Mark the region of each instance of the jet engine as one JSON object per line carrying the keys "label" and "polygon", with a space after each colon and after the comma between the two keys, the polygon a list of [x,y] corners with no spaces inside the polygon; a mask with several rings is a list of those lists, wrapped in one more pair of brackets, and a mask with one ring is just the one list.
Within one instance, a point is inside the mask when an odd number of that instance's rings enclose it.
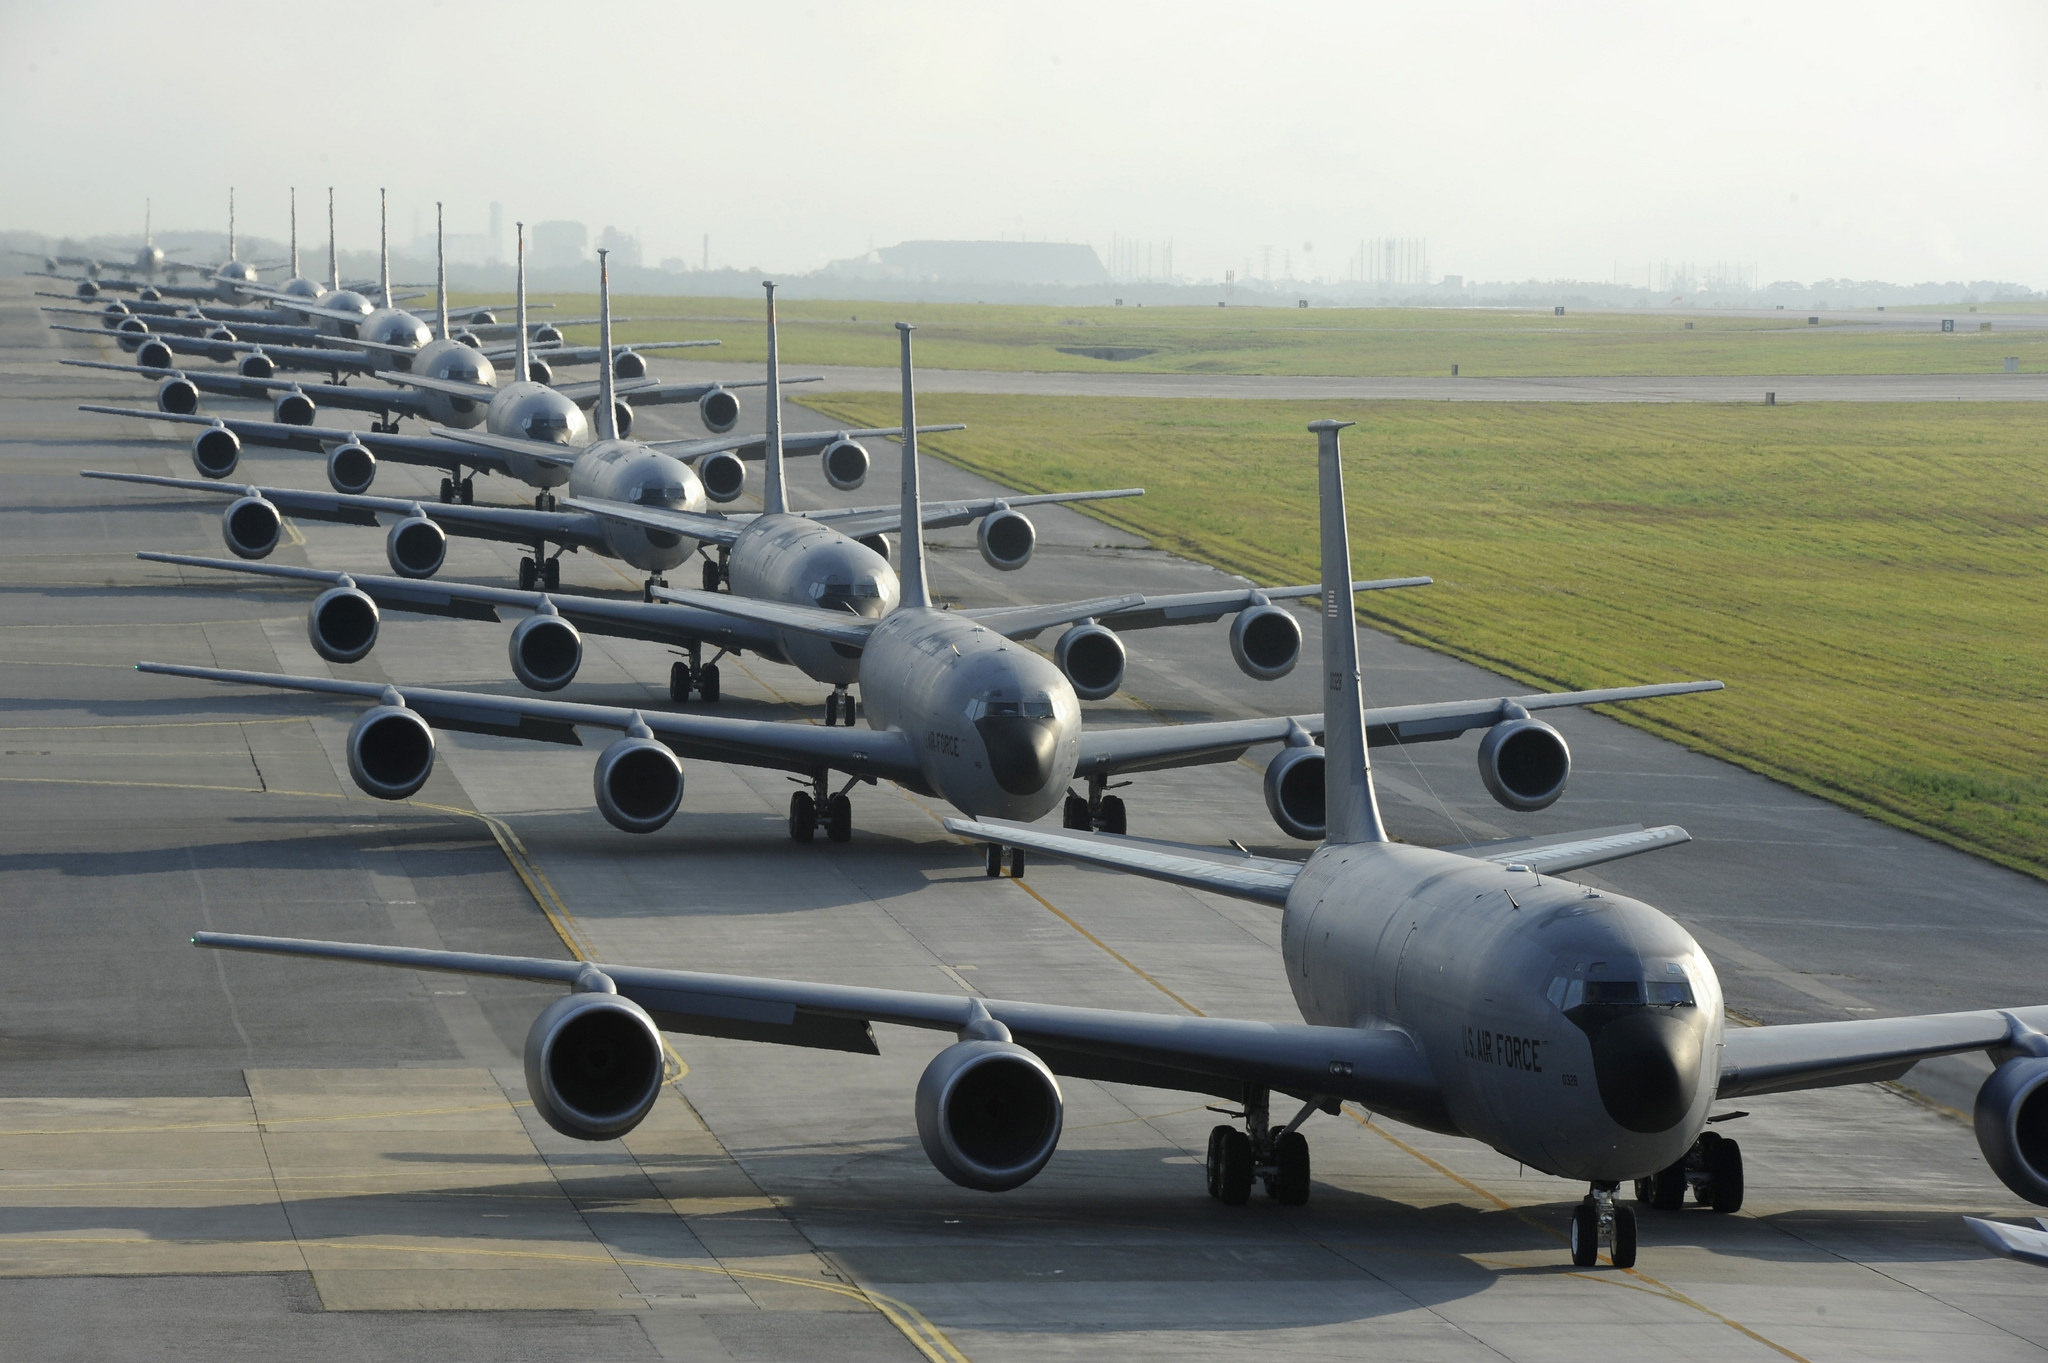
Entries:
{"label": "jet engine", "polygon": [[534,331],[531,344],[542,346],[560,346],[563,342],[563,333],[553,325],[542,325]]}
{"label": "jet engine", "polygon": [[366,711],[352,726],[345,744],[350,774],[361,791],[377,799],[398,800],[411,796],[423,786],[432,772],[436,745],[430,725],[417,713],[402,705],[386,703]]}
{"label": "jet engine", "polygon": [[495,326],[498,320],[492,311],[484,310],[469,315],[468,320],[470,326]]}
{"label": "jet engine", "polygon": [[529,357],[527,377],[529,381],[546,386],[551,386],[554,376],[552,368],[538,357]]}
{"label": "jet engine", "polygon": [[630,438],[634,420],[634,412],[630,405],[622,398],[614,398],[614,416],[618,437],[622,439]]}
{"label": "jet engine", "polygon": [[1298,660],[1302,645],[1302,630],[1293,612],[1267,604],[1256,606],[1238,613],[1229,631],[1229,643],[1233,658],[1243,673],[1256,680],[1269,681],[1289,675]]}
{"label": "jet engine", "polygon": [[926,1068],[918,1084],[915,1108],[920,1140],[931,1163],[952,1182],[971,1189],[1000,1193],[1029,1181],[1045,1166],[1056,1148],[1063,1122],[1063,1101],[1057,1081],[1046,1065],[1030,1051],[1007,1040],[978,1039],[961,1041],[940,1052]]}
{"label": "jet engine", "polygon": [[253,351],[243,356],[237,367],[242,376],[255,379],[268,379],[274,377],[277,371],[276,363],[263,351]]}
{"label": "jet engine", "polygon": [[1551,806],[1563,793],[1570,773],[1570,753],[1562,734],[1546,723],[1522,715],[1494,725],[1482,738],[1477,757],[1480,774],[1487,790],[1500,805],[1518,812],[1534,812]]}
{"label": "jet engine", "polygon": [[[557,1132],[577,1140],[594,1141],[614,1139],[629,1133],[651,1110],[667,1072],[659,1030],[642,1008],[609,989],[580,991],[564,995],[542,1011],[529,1030],[523,1056],[528,1092],[538,1114]],[[602,976],[592,968],[584,977]]]}
{"label": "jet engine", "polygon": [[393,526],[387,536],[387,558],[395,573],[403,577],[421,579],[432,577],[446,560],[447,536],[438,524],[423,515],[406,517]]}
{"label": "jet engine", "polygon": [[821,453],[821,465],[827,481],[833,488],[843,491],[852,491],[862,486],[871,466],[870,456],[863,446],[849,438],[832,443]]}
{"label": "jet engine", "polygon": [[176,358],[172,349],[162,338],[151,336],[138,347],[135,353],[135,363],[142,368],[168,369],[176,367]]}
{"label": "jet engine", "polygon": [[1998,1178],[2017,1195],[2035,1204],[2048,1205],[2048,1057],[2033,1055],[2010,1059],[2001,1064],[1983,1084],[1974,1103],[1973,1123],[1982,1154]]}
{"label": "jet engine", "polygon": [[282,515],[274,504],[259,496],[249,495],[237,499],[224,510],[222,516],[222,530],[224,541],[233,554],[247,560],[257,560],[267,557],[276,547],[281,537]]}
{"label": "jet engine", "polygon": [[1263,782],[1266,805],[1277,826],[1290,837],[1306,841],[1318,841],[1326,835],[1325,790],[1325,750],[1319,746],[1291,746],[1283,749],[1272,759],[1265,771]]}
{"label": "jet engine", "polygon": [[237,336],[230,328],[224,325],[217,325],[204,332],[204,339],[218,343],[231,344],[237,341]]}
{"label": "jet engine", "polygon": [[697,474],[704,487],[707,498],[714,503],[725,504],[737,499],[744,490],[746,479],[745,463],[732,452],[718,451],[703,457],[696,466]]}
{"label": "jet engine", "polygon": [[130,316],[119,323],[115,329],[115,338],[123,350],[134,353],[142,342],[151,334],[148,323],[143,318]]}
{"label": "jet engine", "polygon": [[577,674],[583,655],[580,633],[572,623],[561,617],[550,602],[539,612],[520,622],[509,636],[508,649],[511,668],[516,678],[529,689],[541,692],[552,692],[564,688]]}
{"label": "jet engine", "polygon": [[330,486],[337,492],[347,495],[361,495],[368,491],[374,480],[377,468],[377,461],[373,452],[358,442],[352,440],[334,448],[328,455],[326,471]]}
{"label": "jet engine", "polygon": [[482,340],[475,332],[465,329],[456,333],[453,338],[457,343],[468,347],[472,349],[481,350],[483,346]]}
{"label": "jet engine", "polygon": [[204,477],[216,479],[224,478],[233,473],[238,465],[241,443],[235,433],[224,426],[216,425],[201,431],[194,439],[192,446],[192,457],[195,467]]}
{"label": "jet engine", "polygon": [[1053,655],[1056,664],[1069,680],[1078,698],[1089,701],[1103,700],[1116,693],[1125,677],[1126,651],[1118,635],[1098,623],[1089,621],[1074,626],[1063,633],[1056,643]]}
{"label": "jet engine", "polygon": [[78,298],[88,300],[97,298],[101,291],[97,284],[89,280],[80,280],[76,286],[75,293]]}
{"label": "jet engine", "polygon": [[313,424],[316,413],[314,401],[302,392],[295,389],[280,394],[274,401],[273,415],[276,422],[289,425],[306,426]]}
{"label": "jet engine", "polygon": [[340,664],[352,664],[367,656],[376,642],[380,625],[380,611],[373,599],[354,585],[353,580],[344,576],[336,585],[316,598],[308,611],[308,635],[311,645],[324,660]]}
{"label": "jet engine", "polygon": [[117,299],[105,304],[103,308],[103,326],[110,329],[118,325],[119,319],[128,316],[130,312],[126,304]]}
{"label": "jet engine", "polygon": [[977,529],[977,544],[984,561],[999,571],[1014,571],[1028,564],[1035,547],[1036,533],[1034,524],[1022,513],[1006,508],[983,518]]}
{"label": "jet engine", "polygon": [[182,415],[195,413],[199,404],[199,393],[197,387],[188,379],[179,374],[162,380],[156,391],[157,404],[162,412]]}
{"label": "jet engine", "polygon": [[621,831],[637,834],[653,833],[665,825],[679,808],[684,786],[684,774],[674,752],[654,738],[644,725],[637,724],[627,735],[608,746],[598,759],[592,777],[597,806],[606,820]]}
{"label": "jet engine", "polygon": [[631,350],[623,350],[614,354],[613,363],[615,377],[620,380],[631,380],[645,377],[649,369],[645,357]]}
{"label": "jet engine", "polygon": [[723,388],[716,388],[701,397],[698,404],[700,420],[706,429],[715,434],[723,434],[729,432],[737,422],[740,414],[740,404],[737,397]]}
{"label": "jet engine", "polygon": [[885,560],[890,559],[892,548],[888,534],[882,531],[859,538],[856,542],[867,548]]}
{"label": "jet engine", "polygon": [[160,290],[153,286],[143,288],[138,293],[138,300],[142,302],[155,303],[162,301],[163,296]]}

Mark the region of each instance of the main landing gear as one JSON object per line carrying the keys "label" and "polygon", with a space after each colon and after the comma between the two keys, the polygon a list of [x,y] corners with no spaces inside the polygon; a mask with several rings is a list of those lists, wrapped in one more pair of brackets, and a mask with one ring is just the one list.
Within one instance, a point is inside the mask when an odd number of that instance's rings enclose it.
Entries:
{"label": "main landing gear", "polygon": [[1733,1214],[1741,1209],[1744,1196],[1744,1173],[1739,1143],[1710,1130],[1705,1132],[1681,1160],[1647,1178],[1634,1180],[1635,1199],[1659,1211],[1677,1211],[1683,1209],[1688,1188],[1697,1203],[1721,1214]]}
{"label": "main landing gear", "polygon": [[650,575],[643,586],[643,601],[651,604],[655,599],[653,593],[655,588],[665,588],[669,585],[665,577],[658,575]]}
{"label": "main landing gear", "polygon": [[474,503],[473,477],[463,477],[459,479],[443,477],[439,487],[439,500],[445,504],[455,504],[470,505]]}
{"label": "main landing gear", "polygon": [[535,509],[541,511],[553,511],[557,509],[557,497],[551,492],[543,491],[536,494],[534,501]]}
{"label": "main landing gear", "polygon": [[702,589],[707,592],[718,592],[729,580],[729,551],[721,546],[716,562],[712,560],[707,553],[702,564]]}
{"label": "main landing gear", "polygon": [[1210,1131],[1206,1164],[1208,1193],[1226,1205],[1236,1206],[1248,1203],[1254,1181],[1262,1182],[1270,1199],[1283,1206],[1303,1206],[1309,1198],[1311,1165],[1308,1144],[1297,1128],[1316,1110],[1336,1110],[1331,1100],[1311,1099],[1286,1127],[1269,1126],[1269,1096],[1265,1089],[1248,1089],[1242,1113],[1211,1109],[1244,1119],[1245,1131],[1221,1123]]}
{"label": "main landing gear", "polygon": [[872,778],[854,776],[838,793],[829,793],[829,772],[818,772],[810,781],[812,789],[793,792],[789,805],[788,825],[791,838],[798,843],[810,843],[821,829],[831,843],[845,843],[850,840],[852,829],[851,803],[847,793],[853,785],[865,779],[872,785]]}
{"label": "main landing gear", "polygon": [[[1125,833],[1127,826],[1125,805],[1121,798],[1103,793],[1109,788],[1106,776],[1091,776],[1088,780],[1088,794],[1085,798],[1070,790],[1063,805],[1063,827],[1070,830],[1095,831],[1120,835]],[[1117,788],[1130,784],[1122,781]]]}
{"label": "main landing gear", "polygon": [[671,702],[678,704],[686,703],[694,689],[705,704],[716,704],[720,697],[720,679],[718,659],[726,655],[723,650],[708,664],[700,664],[701,647],[692,645],[688,651],[688,660],[674,662],[671,667],[669,686]]}
{"label": "main landing gear", "polygon": [[1621,1269],[1633,1268],[1637,1258],[1637,1231],[1635,1214],[1630,1208],[1616,1204],[1617,1183],[1601,1182],[1592,1185],[1586,1197],[1574,1210],[1570,1227],[1570,1246],[1572,1261],[1577,1267],[1591,1267],[1596,1263],[1602,1246],[1607,1247],[1614,1267]]}
{"label": "main landing gear", "polygon": [[[996,844],[987,844],[985,856],[986,875],[990,878],[999,878],[1004,872],[1006,849]],[[1026,870],[1026,852],[1023,847],[1007,849],[1008,870],[1011,878],[1022,879]]]}
{"label": "main landing gear", "polygon": [[842,724],[850,728],[856,723],[858,708],[857,698],[849,692],[846,685],[837,685],[825,704],[825,726],[830,727]]}
{"label": "main landing gear", "polygon": [[552,557],[546,557],[543,550],[537,549],[532,557],[522,557],[519,569],[519,588],[523,591],[558,591],[560,587],[559,555]]}

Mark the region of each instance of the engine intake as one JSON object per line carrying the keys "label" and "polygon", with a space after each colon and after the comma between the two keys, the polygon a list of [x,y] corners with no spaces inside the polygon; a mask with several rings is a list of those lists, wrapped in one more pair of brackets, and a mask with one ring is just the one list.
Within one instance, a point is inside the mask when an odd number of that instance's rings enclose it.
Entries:
{"label": "engine intake", "polygon": [[2048,1057],[2025,1056],[2003,1062],[1981,1086],[1974,1105],[1973,1122],[1980,1149],[1992,1170],[2013,1193],[2035,1204],[2048,1205]]}
{"label": "engine intake", "polygon": [[134,353],[138,348],[151,334],[149,324],[141,317],[129,316],[122,320],[115,329],[117,343],[127,352]]}
{"label": "engine intake", "polygon": [[1290,837],[1306,841],[1319,841],[1325,836],[1327,819],[1325,801],[1325,750],[1318,746],[1285,747],[1268,765],[1263,778],[1264,795],[1268,809],[1277,826]]}
{"label": "engine intake", "polygon": [[180,375],[164,379],[157,388],[156,399],[160,410],[167,413],[188,415],[196,412],[199,405],[199,390],[190,380]]}
{"label": "engine intake", "polygon": [[277,372],[277,365],[268,355],[260,351],[254,351],[244,356],[238,366],[239,371],[244,377],[256,379],[268,379],[274,377]]}
{"label": "engine intake", "polygon": [[614,353],[614,376],[620,380],[631,380],[645,377],[648,371],[647,362],[643,356],[631,350],[625,350]]}
{"label": "engine intake", "polygon": [[532,339],[532,344],[544,346],[560,346],[563,342],[563,333],[553,325],[543,325],[535,329]]}
{"label": "engine intake", "polygon": [[161,337],[151,336],[137,348],[135,354],[136,364],[142,368],[169,369],[176,367],[176,357],[171,347]]}
{"label": "engine intake", "polygon": [[706,429],[714,434],[728,433],[736,424],[740,415],[740,404],[738,398],[726,389],[716,388],[701,397],[698,404],[700,420]]}
{"label": "engine intake", "polygon": [[957,1185],[981,1191],[1003,1192],[1029,1181],[1045,1166],[1056,1148],[1063,1122],[1063,1101],[1055,1076],[1036,1055],[1013,1042],[981,1039],[960,1041],[938,1054],[923,1072],[916,1092],[916,1119],[921,1142],[934,1167]]}
{"label": "engine intake", "polygon": [[724,504],[737,499],[745,489],[746,477],[745,463],[737,456],[727,451],[718,451],[704,457],[697,463],[697,472],[708,499],[715,503]]}
{"label": "engine intake", "polygon": [[982,519],[977,530],[977,546],[986,563],[1000,571],[1014,571],[1028,564],[1035,547],[1036,533],[1034,524],[1022,513],[1005,508]]}
{"label": "engine intake", "polygon": [[224,541],[232,553],[244,559],[255,560],[267,557],[276,547],[281,537],[282,517],[277,507],[265,498],[251,495],[237,499],[224,510],[222,516],[222,532]]}
{"label": "engine intake", "polygon": [[382,704],[366,712],[352,725],[346,744],[349,773],[361,791],[377,799],[403,800],[420,790],[432,773],[436,743],[430,726],[418,713],[399,705]]}
{"label": "engine intake", "polygon": [[852,491],[862,486],[871,466],[871,459],[867,450],[856,441],[845,438],[830,445],[821,453],[821,465],[827,481],[833,488],[843,491]]}
{"label": "engine intake", "polygon": [[313,400],[301,391],[293,390],[280,394],[274,402],[274,419],[281,424],[307,426],[312,424],[316,415],[316,408]]}
{"label": "engine intake", "polygon": [[1481,740],[1477,757],[1480,774],[1487,790],[1500,805],[1518,812],[1533,812],[1549,807],[1563,794],[1570,772],[1570,752],[1562,735],[1549,724],[1524,716],[1493,725]]}
{"label": "engine intake", "polygon": [[424,516],[412,516],[400,521],[387,534],[387,558],[394,571],[402,577],[421,579],[433,576],[445,562],[447,537],[440,526]]}
{"label": "engine intake", "polygon": [[617,434],[620,439],[629,438],[633,427],[634,419],[634,412],[630,405],[622,398],[615,398],[614,403],[614,416]]}
{"label": "engine intake", "polygon": [[660,1035],[651,1019],[637,1004],[612,992],[577,992],[563,996],[541,1012],[529,1030],[523,1057],[528,1092],[540,1117],[559,1134],[583,1141],[610,1140],[627,1134],[645,1118],[658,1096],[667,1069]]}
{"label": "engine intake", "polygon": [[1104,700],[1117,692],[1125,676],[1127,654],[1119,636],[1100,624],[1090,621],[1072,627],[1061,635],[1054,648],[1054,661],[1071,683],[1078,698],[1090,701]]}
{"label": "engine intake", "polygon": [[542,692],[557,691],[568,685],[578,672],[583,655],[580,633],[573,624],[559,615],[550,602],[542,611],[520,622],[512,631],[508,643],[510,664],[515,677],[529,689]]}
{"label": "engine intake", "polygon": [[671,819],[679,807],[684,787],[684,773],[674,753],[641,728],[640,734],[630,734],[610,744],[600,756],[593,771],[594,794],[601,814],[616,828],[627,833],[645,834],[657,831]]}
{"label": "engine intake", "polygon": [[552,368],[543,360],[537,357],[529,357],[527,379],[532,382],[546,386],[552,386],[554,376]]}
{"label": "engine intake", "polygon": [[233,431],[224,426],[216,425],[201,431],[194,439],[192,446],[192,457],[195,467],[204,477],[217,479],[228,477],[238,467],[241,443]]}
{"label": "engine intake", "polygon": [[327,477],[333,490],[346,495],[361,495],[371,488],[377,469],[377,461],[373,452],[359,442],[351,441],[335,447],[329,454],[327,461]]}
{"label": "engine intake", "polygon": [[1302,645],[1302,630],[1294,612],[1267,604],[1256,606],[1238,613],[1229,631],[1229,642],[1233,658],[1243,673],[1256,680],[1269,681],[1289,675],[1298,660]]}
{"label": "engine intake", "polygon": [[75,293],[78,298],[88,300],[97,298],[101,291],[98,285],[90,280],[81,280],[76,284]]}
{"label": "engine intake", "polygon": [[204,334],[204,339],[218,343],[231,344],[239,339],[229,326],[217,325],[207,330]]}
{"label": "engine intake", "polygon": [[353,664],[366,656],[375,644],[380,629],[380,612],[374,600],[345,577],[341,582],[316,598],[308,611],[308,639],[322,659],[339,664]]}

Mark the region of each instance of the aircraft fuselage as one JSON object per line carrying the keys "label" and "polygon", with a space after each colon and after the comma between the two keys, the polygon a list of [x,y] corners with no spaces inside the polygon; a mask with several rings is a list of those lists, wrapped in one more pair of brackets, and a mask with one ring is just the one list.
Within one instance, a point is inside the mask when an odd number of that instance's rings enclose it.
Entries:
{"label": "aircraft fuselage", "polygon": [[[758,516],[741,531],[727,553],[728,580],[733,595],[879,618],[894,610],[901,596],[898,578],[884,557],[827,526],[803,516],[777,513]],[[796,666],[814,680],[835,686],[849,685],[861,679],[862,661],[829,642],[799,631],[778,631],[779,661]]]}

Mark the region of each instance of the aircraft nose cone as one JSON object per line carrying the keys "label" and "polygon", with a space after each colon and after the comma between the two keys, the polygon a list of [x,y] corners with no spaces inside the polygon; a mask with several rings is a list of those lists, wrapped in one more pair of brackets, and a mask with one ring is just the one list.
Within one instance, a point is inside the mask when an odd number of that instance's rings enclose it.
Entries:
{"label": "aircraft nose cone", "polygon": [[1001,789],[1013,795],[1024,796],[1043,790],[1051,779],[1059,741],[1054,720],[1047,718],[1016,716],[986,716],[974,722],[990,762],[991,771]]}
{"label": "aircraft nose cone", "polygon": [[1699,1028],[1686,1017],[1659,1010],[1636,1009],[1602,1020],[1591,1037],[1598,1092],[1609,1115],[1625,1129],[1647,1135],[1667,1131],[1682,1121],[1698,1091],[1702,1046]]}

